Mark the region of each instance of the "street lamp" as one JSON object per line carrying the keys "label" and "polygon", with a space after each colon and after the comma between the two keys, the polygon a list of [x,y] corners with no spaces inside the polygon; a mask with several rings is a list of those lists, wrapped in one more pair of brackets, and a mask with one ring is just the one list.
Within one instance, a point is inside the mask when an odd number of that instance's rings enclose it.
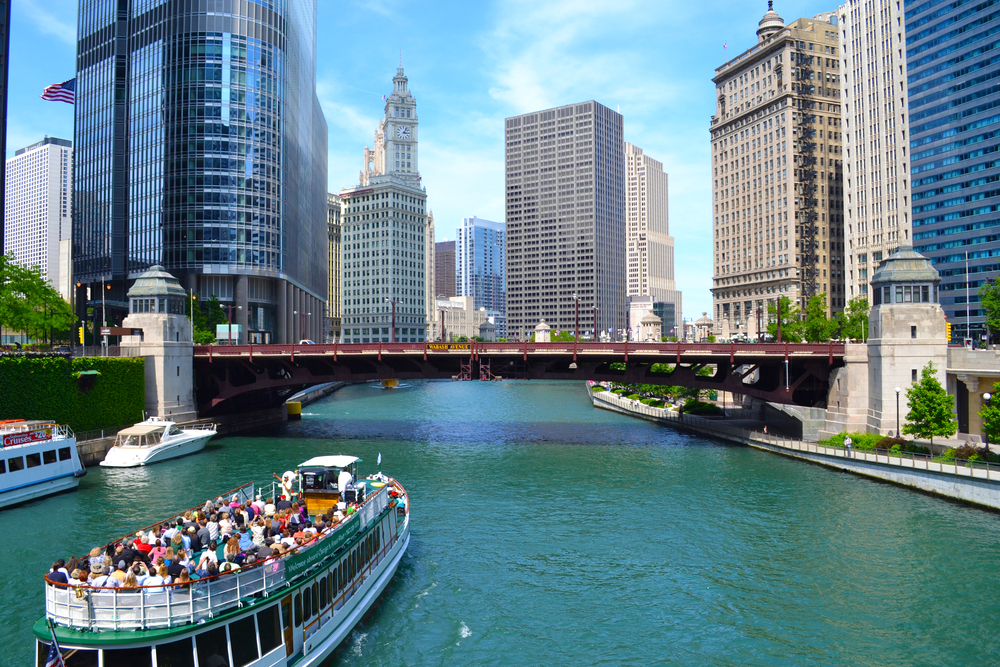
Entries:
{"label": "street lamp", "polygon": [[391,303],[392,310],[391,323],[392,327],[391,332],[391,341],[389,342],[395,343],[395,308],[398,301],[388,298],[390,297],[385,297],[385,303]]}
{"label": "street lamp", "polygon": [[232,328],[231,315],[233,309],[241,310],[243,306],[236,306],[232,305],[220,304],[220,308],[227,310],[228,334],[228,339],[227,341],[229,345],[232,345]]}
{"label": "street lamp", "polygon": [[895,388],[896,400],[896,437],[899,438],[900,436],[899,421],[899,397],[901,390],[898,386]]}
{"label": "street lamp", "polygon": [[[440,322],[440,340],[442,343],[446,341],[445,334],[445,311],[443,307],[440,310],[441,315]],[[441,294],[437,297],[439,302],[446,299],[445,295]]]}
{"label": "street lamp", "polygon": [[[985,438],[985,451],[988,455],[989,451],[989,435],[986,429],[984,424],[983,430]],[[987,408],[990,408],[990,403],[992,396],[990,393],[983,393],[983,399],[985,400]]]}
{"label": "street lamp", "polygon": [[304,311],[301,312],[293,309],[293,314],[299,314],[301,317],[301,322],[300,333],[303,339],[307,338],[305,337],[305,319],[307,315],[311,316],[311,312],[308,313]]}
{"label": "street lamp", "polygon": [[594,343],[598,342],[597,315],[598,311],[598,307],[596,305],[593,307],[594,315],[594,329],[593,327]]}

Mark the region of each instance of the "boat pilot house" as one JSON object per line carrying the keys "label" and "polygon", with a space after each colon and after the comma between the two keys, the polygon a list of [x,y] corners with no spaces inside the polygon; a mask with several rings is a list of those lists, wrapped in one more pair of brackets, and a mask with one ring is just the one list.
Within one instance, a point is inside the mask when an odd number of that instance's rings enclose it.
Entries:
{"label": "boat pilot house", "polygon": [[363,504],[367,496],[367,482],[357,478],[357,463],[362,460],[349,456],[319,456],[302,463],[299,467],[300,487],[310,515],[321,515],[330,509],[343,509],[344,504]]}

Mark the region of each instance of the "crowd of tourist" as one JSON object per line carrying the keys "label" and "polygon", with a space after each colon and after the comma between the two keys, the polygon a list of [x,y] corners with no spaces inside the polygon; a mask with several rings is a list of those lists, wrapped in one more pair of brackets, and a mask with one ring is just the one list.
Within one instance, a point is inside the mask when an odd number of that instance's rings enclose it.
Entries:
{"label": "crowd of tourist", "polygon": [[187,584],[195,580],[229,574],[259,565],[268,559],[281,556],[312,540],[315,536],[332,529],[358,508],[349,504],[344,511],[332,508],[312,522],[305,505],[282,496],[276,502],[271,498],[242,502],[235,494],[228,503],[223,497],[207,501],[200,509],[188,511],[170,522],[158,525],[148,531],[140,531],[122,541],[91,549],[88,557],[56,560],[47,574],[48,582],[78,587],[111,588],[152,588],[154,593],[171,584]]}

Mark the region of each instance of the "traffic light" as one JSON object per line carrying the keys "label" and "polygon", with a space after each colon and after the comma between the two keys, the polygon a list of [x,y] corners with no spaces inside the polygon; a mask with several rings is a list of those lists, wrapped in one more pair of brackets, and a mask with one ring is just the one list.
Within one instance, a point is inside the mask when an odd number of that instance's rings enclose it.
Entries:
{"label": "traffic light", "polygon": [[86,343],[85,342],[84,337],[84,326],[79,326],[78,329],[79,342],[82,344]]}
{"label": "traffic light", "polygon": [[952,338],[952,325],[950,322],[946,322],[946,338],[949,343],[951,342]]}

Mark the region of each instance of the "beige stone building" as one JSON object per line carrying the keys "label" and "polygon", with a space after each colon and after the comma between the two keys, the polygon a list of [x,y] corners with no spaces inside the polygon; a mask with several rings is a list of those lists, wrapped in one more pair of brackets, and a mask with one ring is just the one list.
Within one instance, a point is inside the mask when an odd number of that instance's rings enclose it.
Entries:
{"label": "beige stone building", "polygon": [[489,320],[485,308],[475,309],[474,304],[474,298],[470,296],[454,296],[442,299],[437,299],[435,303],[435,320],[430,324],[428,340],[437,341],[442,340],[441,326],[444,325],[444,340],[453,341],[463,337],[467,339],[480,335],[482,325]]}
{"label": "beige stone building", "polygon": [[327,222],[329,253],[327,301],[327,314],[326,341],[331,343],[340,339],[341,325],[342,302],[341,218],[342,200],[340,196],[328,192],[327,199]]}
{"label": "beige stone building", "polygon": [[669,233],[668,188],[668,175],[664,172],[662,163],[645,154],[641,148],[625,142],[626,193],[626,252],[627,296],[647,295],[653,297],[654,301],[675,304],[677,313],[681,312],[680,301],[681,295],[676,289],[674,274],[674,240]]}
{"label": "beige stone building", "polygon": [[[425,307],[428,332],[435,317],[435,304],[437,296],[436,289],[436,250],[434,220],[433,211],[429,211],[427,219],[427,228],[425,248],[425,274],[426,278],[425,291]],[[434,340],[428,336],[426,340]]]}
{"label": "beige stone building", "polygon": [[780,16],[770,8],[759,23],[757,44],[716,69],[717,111],[711,122],[713,197],[714,322],[717,332],[756,337],[758,310],[766,314],[767,304],[784,295],[802,307],[812,295],[826,294],[827,312],[841,311],[846,303],[843,255],[844,251],[842,192],[841,111],[839,46],[835,11],[797,20],[786,26]]}
{"label": "beige stone building", "polygon": [[905,29],[903,10],[895,0],[850,0],[839,8],[840,23],[839,36],[843,77],[845,224],[847,251],[847,297],[862,296],[870,299],[868,280],[880,264],[897,246],[911,244],[910,198],[907,147],[907,121],[908,101]]}

